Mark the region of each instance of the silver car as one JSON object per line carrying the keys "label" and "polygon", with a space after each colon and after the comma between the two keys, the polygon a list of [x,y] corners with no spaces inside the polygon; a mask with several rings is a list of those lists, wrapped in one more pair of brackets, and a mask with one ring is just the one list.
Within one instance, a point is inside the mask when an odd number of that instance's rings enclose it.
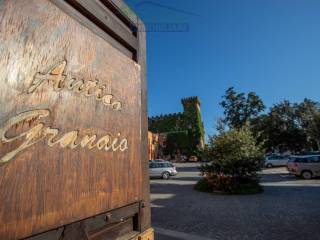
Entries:
{"label": "silver car", "polygon": [[267,156],[265,159],[265,166],[269,168],[279,166],[286,166],[288,162],[289,158],[290,157],[278,155],[273,155],[271,156]]}
{"label": "silver car", "polygon": [[178,174],[177,173],[176,169],[172,163],[164,161],[161,162],[157,161],[153,161],[149,162],[149,173],[150,177],[159,177],[166,180],[170,178],[170,176],[174,176]]}
{"label": "silver car", "polygon": [[303,177],[305,179],[310,179],[314,177],[320,177],[320,155],[311,155],[307,156],[291,156],[287,166],[288,167],[288,171],[292,174]]}

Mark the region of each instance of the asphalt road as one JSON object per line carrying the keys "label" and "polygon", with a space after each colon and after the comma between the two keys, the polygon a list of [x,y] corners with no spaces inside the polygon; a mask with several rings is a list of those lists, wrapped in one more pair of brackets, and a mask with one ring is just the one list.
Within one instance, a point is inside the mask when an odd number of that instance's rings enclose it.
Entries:
{"label": "asphalt road", "polygon": [[308,180],[298,179],[288,174],[285,168],[276,168],[264,170],[261,174],[265,191],[261,194],[240,196],[236,195],[219,195],[203,193],[193,190],[193,186],[200,177],[197,168],[197,164],[191,163],[176,164],[179,175],[167,181],[156,179],[151,180],[152,220],[152,224],[156,231],[156,240],[177,240],[181,239],[188,240],[256,240],[315,240],[320,239],[320,179]]}

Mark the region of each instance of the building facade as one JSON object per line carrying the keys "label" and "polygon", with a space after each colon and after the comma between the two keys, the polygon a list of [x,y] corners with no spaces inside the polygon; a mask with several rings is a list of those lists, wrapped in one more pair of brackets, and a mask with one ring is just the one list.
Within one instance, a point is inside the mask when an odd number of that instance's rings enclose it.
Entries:
{"label": "building facade", "polygon": [[164,155],[180,154],[189,156],[192,155],[196,155],[199,151],[203,149],[205,144],[204,140],[205,134],[201,114],[200,101],[199,97],[190,97],[181,100],[183,108],[183,112],[176,113],[157,116],[149,118],[149,131],[155,134],[160,134],[162,140],[161,149],[157,149],[159,156],[160,152]]}
{"label": "building facade", "polygon": [[166,134],[157,133],[153,133],[149,131],[148,134],[148,152],[149,160],[162,159],[166,158],[165,157],[164,152],[166,141]]}
{"label": "building facade", "polygon": [[155,133],[153,133],[149,131],[148,134],[148,152],[149,160],[152,160],[157,159],[158,153],[158,137],[159,135]]}

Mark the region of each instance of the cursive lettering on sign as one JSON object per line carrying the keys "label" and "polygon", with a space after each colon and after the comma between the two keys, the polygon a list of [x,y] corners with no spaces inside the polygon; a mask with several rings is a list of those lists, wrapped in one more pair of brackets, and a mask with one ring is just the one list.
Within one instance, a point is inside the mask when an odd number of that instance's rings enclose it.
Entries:
{"label": "cursive lettering on sign", "polygon": [[65,60],[55,64],[46,74],[38,73],[35,75],[31,85],[28,89],[26,93],[30,94],[34,92],[45,82],[51,83],[55,91],[59,91],[63,89],[66,89],[74,92],[83,94],[86,97],[94,97],[97,101],[101,101],[105,106],[109,106],[112,110],[116,111],[120,111],[122,108],[122,103],[115,98],[111,93],[109,94],[104,93],[106,85],[100,85],[98,80],[93,81],[89,80],[78,79],[68,74],[64,74],[67,63]]}
{"label": "cursive lettering on sign", "polygon": [[125,138],[121,138],[121,134],[119,132],[115,138],[110,134],[105,135],[100,138],[98,138],[96,134],[92,135],[85,135],[82,137],[79,136],[79,131],[77,130],[71,131],[59,136],[59,130],[51,127],[46,127],[44,123],[40,122],[34,126],[16,136],[10,137],[7,136],[8,131],[17,125],[26,122],[35,121],[46,118],[50,115],[50,111],[46,109],[42,109],[36,110],[29,111],[19,114],[8,120],[0,130],[0,138],[3,143],[8,143],[20,140],[24,141],[15,149],[0,157],[0,164],[6,163],[14,158],[19,153],[42,140],[46,140],[49,147],[58,146],[65,149],[67,147],[71,149],[82,148],[86,148],[90,150],[96,148],[97,150],[114,152],[118,151],[123,152],[128,149],[128,140]]}

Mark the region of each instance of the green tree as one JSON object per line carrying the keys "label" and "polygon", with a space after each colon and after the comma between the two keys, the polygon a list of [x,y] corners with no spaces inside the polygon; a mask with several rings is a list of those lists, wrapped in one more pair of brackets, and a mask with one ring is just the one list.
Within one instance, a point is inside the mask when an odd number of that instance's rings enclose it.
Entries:
{"label": "green tree", "polygon": [[249,123],[252,119],[257,117],[260,113],[264,111],[265,106],[259,96],[254,93],[255,92],[250,92],[246,95],[245,93],[239,93],[235,92],[234,88],[230,86],[230,88],[226,90],[225,94],[222,98],[224,99],[220,103],[224,110],[224,117],[223,121],[227,124],[230,129],[239,129],[243,127]]}
{"label": "green tree", "polygon": [[296,152],[300,152],[304,150],[313,150],[318,149],[318,139],[316,133],[316,124],[314,119],[318,112],[318,103],[305,98],[304,102],[298,103],[293,103],[293,104],[286,100],[273,106],[267,114],[261,115],[255,119],[253,119],[251,124],[255,137],[260,141],[264,141],[268,151],[276,151],[283,152],[287,151]]}
{"label": "green tree", "polygon": [[311,139],[315,142],[318,151],[320,148],[320,112],[316,112],[314,113],[313,114],[313,118],[311,124],[309,126],[309,135]]}
{"label": "green tree", "polygon": [[219,134],[223,134],[226,130],[226,124],[223,118],[219,118],[216,123],[216,129]]}
{"label": "green tree", "polygon": [[319,139],[317,135],[318,130],[317,127],[317,119],[319,114],[319,110],[320,108],[319,103],[316,102],[309,99],[304,99],[304,101],[303,102],[299,104],[295,104],[300,126],[304,133],[306,138],[306,146],[307,150],[314,150],[319,149]]}
{"label": "green tree", "polygon": [[179,152],[182,154],[186,155],[190,155],[191,148],[189,140],[188,132],[186,131],[180,131],[178,132],[172,132],[167,134],[166,145],[165,150],[165,154],[173,155]]}
{"label": "green tree", "polygon": [[288,101],[284,101],[271,107],[269,113],[266,115],[260,117],[259,127],[262,132],[263,139],[265,139],[266,145],[269,151],[278,151],[282,152],[287,151],[291,151],[295,152],[305,147],[306,136],[303,130],[300,126],[300,120],[297,114],[295,106]]}

